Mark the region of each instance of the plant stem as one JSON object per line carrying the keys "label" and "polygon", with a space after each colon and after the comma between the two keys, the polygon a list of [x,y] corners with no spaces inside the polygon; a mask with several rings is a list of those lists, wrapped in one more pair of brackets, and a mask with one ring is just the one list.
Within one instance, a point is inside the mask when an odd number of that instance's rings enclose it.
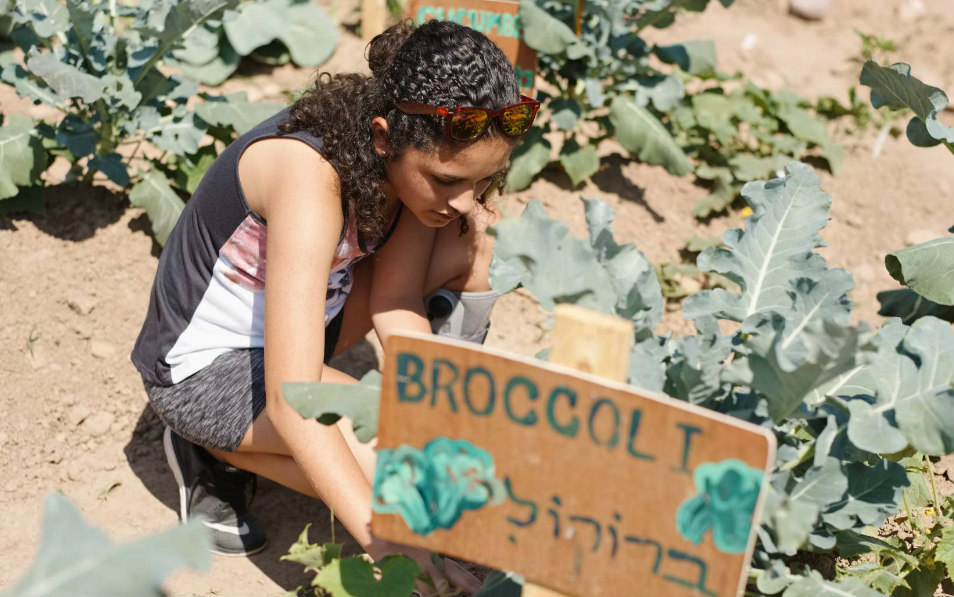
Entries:
{"label": "plant stem", "polygon": [[576,37],[580,38],[581,34],[582,22],[583,11],[585,0],[579,0],[578,4],[577,15],[576,13],[575,33]]}
{"label": "plant stem", "polygon": [[904,490],[902,490],[902,499],[904,507],[908,519],[910,531],[915,534],[914,521],[906,498],[906,494]]}
{"label": "plant stem", "polygon": [[945,141],[944,144],[953,155],[954,153],[954,144]]}
{"label": "plant stem", "polygon": [[925,463],[930,480],[931,483],[932,495],[934,502],[936,512],[936,516],[938,520],[943,517],[943,514],[938,494],[934,477],[933,468],[927,455],[923,454],[923,462]]}
{"label": "plant stem", "polygon": [[330,516],[331,540],[332,543],[335,543],[335,515],[333,509],[329,508]]}

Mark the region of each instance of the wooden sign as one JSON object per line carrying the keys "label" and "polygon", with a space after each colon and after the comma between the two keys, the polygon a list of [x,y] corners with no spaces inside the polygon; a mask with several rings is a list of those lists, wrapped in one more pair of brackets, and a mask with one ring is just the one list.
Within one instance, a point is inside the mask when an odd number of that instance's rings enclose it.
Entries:
{"label": "wooden sign", "polygon": [[412,0],[407,4],[406,15],[418,24],[434,19],[452,21],[472,28],[484,34],[500,48],[514,67],[517,80],[521,90],[526,91],[533,89],[537,59],[536,52],[521,41],[522,30],[519,18],[519,2],[496,0]]}
{"label": "wooden sign", "polygon": [[757,517],[774,454],[776,440],[769,431],[665,396],[653,396],[585,373],[434,336],[394,335],[389,339],[382,386],[372,526],[378,536],[525,575],[528,580],[568,594],[585,596],[684,595],[735,596],[742,590],[755,538],[753,515]]}

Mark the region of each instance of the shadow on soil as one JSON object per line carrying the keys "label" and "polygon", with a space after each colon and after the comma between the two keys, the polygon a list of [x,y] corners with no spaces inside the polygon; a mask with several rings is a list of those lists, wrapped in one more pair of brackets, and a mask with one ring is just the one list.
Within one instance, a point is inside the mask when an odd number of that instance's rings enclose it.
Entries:
{"label": "shadow on soil", "polygon": [[645,190],[631,182],[628,177],[622,175],[621,170],[625,165],[634,161],[618,154],[611,154],[601,158],[601,168],[592,178],[593,182],[601,191],[618,195],[621,199],[635,203],[645,209],[656,223],[664,222],[665,218],[651,207],[645,199]]}
{"label": "shadow on soil", "polygon": [[[332,541],[331,513],[325,504],[263,478],[259,476],[256,494],[251,509],[267,534],[269,542],[265,549],[247,559],[284,590],[291,590],[300,585],[308,585],[313,575],[304,573],[300,564],[279,560],[297,540],[306,525],[311,524],[308,537],[312,543],[323,543]],[[141,413],[124,452],[130,468],[155,498],[172,511],[178,513],[179,507],[177,487],[166,461],[162,443],[163,423],[147,404]],[[331,362],[333,366],[359,378],[378,362],[373,348],[367,341],[363,340]],[[344,553],[348,555],[360,554],[361,550],[341,524],[336,521],[334,535],[337,542],[345,544]]]}
{"label": "shadow on soil", "polygon": [[41,230],[57,238],[73,241],[82,241],[92,237],[98,229],[106,227],[120,219],[128,206],[127,196],[99,186],[57,185],[37,189],[36,195],[30,197],[20,210],[10,213],[0,214],[0,228],[16,229],[16,221],[30,221]]}

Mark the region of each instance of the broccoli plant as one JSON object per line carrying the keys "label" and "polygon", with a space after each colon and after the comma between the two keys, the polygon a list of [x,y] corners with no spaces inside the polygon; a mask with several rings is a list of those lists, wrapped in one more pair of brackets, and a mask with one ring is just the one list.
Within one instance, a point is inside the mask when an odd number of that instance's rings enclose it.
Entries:
{"label": "broccoli plant", "polygon": [[[818,147],[834,172],[841,162],[841,148],[827,136],[824,123],[816,118],[807,103],[788,90],[769,92],[750,83],[737,84],[741,76],[718,73],[714,43],[696,40],[667,46],[650,45],[639,36],[646,28],[671,26],[680,11],[703,11],[709,1],[590,0],[576,4],[550,0],[520,0],[524,42],[539,52],[539,74],[557,93],[537,93],[545,104],[538,123],[515,153],[507,184],[514,190],[525,188],[550,162],[551,143],[543,134],[552,128],[563,136],[557,159],[575,185],[595,174],[601,165],[596,146],[604,139],[615,138],[630,155],[646,163],[660,165],[677,176],[692,173],[712,187],[712,194],[696,205],[695,213],[700,218],[723,209],[737,197],[743,183],[772,174],[788,162]],[[699,90],[688,96],[685,84],[692,81]],[[727,7],[733,0],[720,0]]]}
{"label": "broccoli plant", "polygon": [[[878,298],[882,305],[881,314],[899,316],[907,323],[925,315],[932,315],[954,322],[954,237],[946,236],[891,252],[885,257],[885,264],[891,276],[908,288],[879,293]],[[877,109],[909,109],[914,113],[906,128],[907,138],[917,147],[932,147],[942,144],[954,155],[954,127],[945,126],[936,116],[948,106],[948,98],[942,90],[925,84],[911,74],[910,64],[897,63],[885,68],[870,60],[864,64],[860,79],[861,84],[871,87],[871,103]]]}
{"label": "broccoli plant", "polygon": [[17,582],[2,592],[3,597],[24,596],[42,597],[69,594],[84,594],[117,597],[132,595],[164,595],[161,582],[173,571],[185,565],[206,572],[212,564],[211,541],[208,530],[198,519],[154,535],[119,545],[112,545],[104,532],[88,523],[66,498],[55,492],[47,496],[44,504],[43,529],[38,552],[32,565]]}
{"label": "broccoli plant", "polygon": [[[539,202],[531,202],[520,218],[502,221],[494,230],[497,237],[490,282],[500,293],[524,286],[547,311],[559,303],[573,303],[634,321],[629,384],[773,429],[779,448],[749,579],[762,594],[821,595],[931,594],[947,570],[954,568],[954,530],[948,522],[953,503],[926,489],[920,466],[926,456],[954,454],[954,330],[950,324],[926,315],[909,326],[893,318],[878,330],[851,322],[851,303],[846,294],[855,284],[847,270],[830,268],[817,252],[832,203],[810,166],[795,162],[786,165],[784,177],[745,184],[741,193],[753,211],[744,229],[728,229],[721,245],[704,250],[697,261],[700,269],[734,281],[737,290],[711,289],[686,298],[683,314],[694,323],[697,334],[679,337],[654,333],[663,313],[663,295],[651,264],[633,244],[618,244],[612,234],[613,209],[599,199],[584,200],[589,239],[571,237],[566,225],[547,216]],[[329,425],[345,415],[355,420],[365,439],[375,435],[378,376],[369,374],[359,385],[287,384],[283,389],[296,411]],[[920,525],[922,542],[913,557],[905,544],[873,536],[873,531],[901,509],[910,514],[912,505],[935,516],[933,524]],[[826,579],[805,564],[805,553],[851,559],[852,565],[839,567],[837,579]],[[857,561],[862,554],[876,554],[876,562]]]}
{"label": "broccoli plant", "polygon": [[324,10],[311,0],[253,0],[224,11],[220,19],[208,19],[185,39],[182,47],[173,51],[166,63],[178,66],[184,74],[208,85],[219,85],[236,71],[243,56],[270,65],[278,65],[290,62],[303,67],[315,67],[326,61],[333,52],[338,40],[337,26]]}
{"label": "broccoli plant", "polygon": [[[189,195],[217,153],[215,142],[225,143],[282,107],[278,104],[250,103],[243,92],[224,97],[198,93],[196,81],[161,67],[172,53],[187,52],[183,44],[210,19],[220,18],[224,10],[237,5],[237,0],[145,0],[135,5],[81,0],[24,0],[6,8],[13,24],[10,36],[22,52],[22,63],[7,56],[0,78],[22,97],[55,109],[56,116],[51,122],[13,115],[0,126],[0,208],[5,200],[18,197],[21,209],[24,201],[42,197],[43,175],[53,158],[63,158],[72,164],[65,181],[89,184],[98,172],[123,189],[130,187],[130,202],[147,210],[157,241],[162,245],[183,206],[182,196]],[[203,100],[193,108],[189,100],[198,94]]]}
{"label": "broccoli plant", "polygon": [[[653,330],[660,321],[662,297],[649,263],[633,245],[618,245],[611,237],[612,210],[600,200],[584,200],[590,240],[571,237],[565,225],[547,217],[538,203],[530,203],[521,218],[500,223],[490,282],[501,292],[524,286],[547,308],[561,302],[571,302],[632,319],[636,323],[629,383],[774,429],[780,446],[750,577],[761,593],[786,595],[827,594],[877,595],[878,591],[922,590],[950,566],[954,532],[944,523],[932,528],[931,557],[913,558],[900,546],[868,535],[902,507],[913,485],[901,457],[951,454],[954,446],[954,331],[947,323],[928,315],[909,326],[894,318],[877,331],[850,322],[852,277],[846,270],[830,268],[814,249],[822,244],[818,233],[827,221],[831,201],[809,166],[792,162],[783,178],[746,183],[741,193],[753,210],[744,229],[731,229],[723,235],[724,246],[705,249],[697,261],[703,271],[722,274],[737,284],[739,291],[705,290],[686,299],[682,313],[695,324],[698,334],[684,337],[659,336]],[[841,569],[834,582],[805,567],[801,552],[847,557],[873,552],[881,554],[876,564]],[[719,320],[731,322],[737,330],[728,336],[720,333]]]}

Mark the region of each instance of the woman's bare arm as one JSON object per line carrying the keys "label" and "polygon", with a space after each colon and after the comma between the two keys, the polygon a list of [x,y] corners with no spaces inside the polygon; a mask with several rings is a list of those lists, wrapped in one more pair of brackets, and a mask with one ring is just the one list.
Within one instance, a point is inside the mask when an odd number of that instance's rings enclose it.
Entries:
{"label": "woman's bare arm", "polygon": [[323,426],[312,419],[304,419],[287,405],[281,395],[281,383],[288,381],[319,381],[322,375],[324,348],[325,297],[330,268],[343,222],[336,174],[333,168],[307,145],[295,140],[263,140],[251,146],[241,158],[240,173],[247,200],[266,219],[268,224],[265,317],[265,362],[266,414],[314,490],[332,509],[358,542],[367,550],[373,545],[369,525],[371,510],[371,488],[337,426]]}
{"label": "woman's bare arm", "polygon": [[387,243],[374,256],[369,305],[372,322],[382,346],[393,331],[402,330],[430,333],[431,329],[425,313],[423,301],[424,287],[436,230],[424,225],[406,208],[397,226]]}

